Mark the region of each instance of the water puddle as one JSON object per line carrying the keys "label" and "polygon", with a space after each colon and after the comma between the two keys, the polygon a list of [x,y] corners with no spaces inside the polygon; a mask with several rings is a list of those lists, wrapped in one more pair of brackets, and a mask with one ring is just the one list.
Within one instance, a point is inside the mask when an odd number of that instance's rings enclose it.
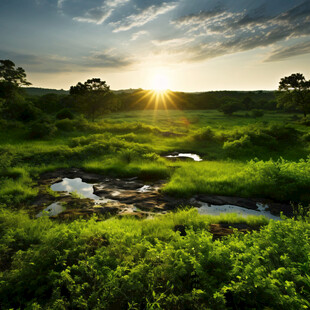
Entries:
{"label": "water puddle", "polygon": [[[63,178],[63,181],[51,185],[51,189],[56,192],[59,191],[64,192],[73,193],[72,198],[76,199],[78,195],[82,198],[88,198],[93,201],[95,206],[101,206],[108,203],[121,209],[123,209],[121,213],[126,212],[138,212],[141,210],[135,207],[136,197],[137,195],[137,201],[141,206],[144,201],[147,209],[150,208],[150,212],[156,205],[156,199],[160,185],[144,185],[139,182],[129,186],[134,180],[129,179],[123,182],[119,179],[113,180],[106,179],[104,183],[96,184],[95,191],[98,195],[94,194],[94,189],[93,185],[82,181],[82,178]],[[269,206],[257,203],[257,210],[248,209],[234,205],[227,204],[223,205],[214,205],[202,202],[192,198],[189,202],[193,204],[199,203],[201,207],[197,208],[199,214],[216,215],[223,213],[235,213],[239,215],[246,216],[252,215],[257,216],[262,215],[270,219],[277,220],[281,220],[281,218],[272,214],[266,210]],[[56,216],[67,209],[59,202],[55,202],[36,215],[36,217],[40,217],[44,215]],[[199,161],[203,160],[198,155],[189,153],[174,153],[166,157],[186,157],[191,158],[195,161]],[[167,203],[171,200],[165,200],[164,197],[159,198],[159,203]]]}
{"label": "water puddle", "polygon": [[65,191],[71,193],[76,193],[84,198],[89,198],[95,200],[100,200],[101,198],[93,193],[93,185],[85,182],[83,182],[81,178],[73,178],[75,179],[64,178],[61,182],[53,184],[50,188],[54,191]]}
{"label": "water puddle", "polygon": [[198,162],[202,161],[202,159],[199,155],[190,153],[179,153],[172,155],[168,155],[164,157],[171,158],[189,158],[193,159],[193,160]]}
{"label": "water puddle", "polygon": [[258,202],[257,206],[258,208],[257,210],[253,210],[233,205],[209,205],[208,203],[198,202],[201,203],[201,207],[197,208],[199,214],[204,215],[219,215],[222,213],[235,213],[239,215],[245,216],[252,215],[258,216],[262,215],[270,219],[277,220],[281,220],[281,218],[272,214],[268,211],[266,211],[267,205],[259,204]]}
{"label": "water puddle", "polygon": [[148,192],[152,190],[153,189],[152,186],[148,185],[144,185],[144,186],[140,188],[136,191],[144,193],[142,192]]}
{"label": "water puddle", "polygon": [[61,203],[57,202],[55,202],[50,205],[36,215],[37,218],[41,217],[45,215],[50,216],[55,216],[66,210],[66,209]]}

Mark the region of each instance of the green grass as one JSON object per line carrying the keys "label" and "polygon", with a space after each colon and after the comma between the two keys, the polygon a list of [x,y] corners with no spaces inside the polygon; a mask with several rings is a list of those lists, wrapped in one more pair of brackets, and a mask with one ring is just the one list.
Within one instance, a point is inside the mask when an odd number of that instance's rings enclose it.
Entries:
{"label": "green grass", "polygon": [[289,201],[310,203],[310,196],[307,189],[310,183],[310,159],[292,162],[281,159],[277,161],[270,160],[268,161],[252,161],[245,163],[231,161],[219,162],[209,161],[196,163],[194,166],[192,163],[183,163],[180,168],[176,170],[172,176],[170,182],[162,189],[165,193],[176,196],[185,196],[189,197],[195,194],[213,194],[244,197],[270,198],[279,201]]}
{"label": "green grass", "polygon": [[[0,309],[273,309],[310,309],[309,239],[309,218],[296,220],[288,219],[279,222],[269,221],[261,216],[241,217],[235,214],[215,216],[199,215],[194,208],[157,216],[153,219],[139,220],[129,217],[121,218],[79,220],[68,222],[52,221],[46,217],[31,220],[26,212],[38,191],[37,179],[41,173],[61,168],[76,167],[92,172],[118,177],[137,176],[147,181],[165,179],[164,192],[171,195],[189,197],[197,193],[268,198],[283,201],[303,202],[305,206],[310,202],[309,128],[290,121],[291,115],[271,112],[258,119],[247,117],[242,113],[230,118],[216,111],[147,111],[111,113],[93,124],[82,118],[67,122],[53,137],[33,141],[27,138],[27,125],[11,123],[9,134],[0,131]],[[261,230],[246,235],[238,234],[214,242],[208,230],[211,223],[241,223],[248,224]],[[202,156],[204,162],[182,161],[171,161],[161,156],[174,151],[193,152]],[[174,229],[176,225],[185,225],[187,236],[182,236]]]}
{"label": "green grass", "polygon": [[[298,164],[299,160],[308,158],[310,144],[307,138],[309,128],[290,121],[291,115],[272,112],[266,112],[264,116],[258,119],[245,116],[241,113],[230,118],[217,111],[152,111],[148,110],[117,113],[112,113],[94,123],[81,119],[70,121],[74,130],[68,131],[58,130],[55,136],[38,140],[28,140],[23,132],[28,130],[20,124],[8,134],[0,134],[0,168],[4,169],[20,167],[27,172],[27,176],[16,179],[5,176],[0,177],[0,200],[18,204],[26,202],[37,193],[33,183],[40,172],[50,169],[65,167],[80,167],[90,171],[119,177],[138,176],[145,180],[166,179],[168,183],[163,191],[173,195],[189,196],[198,193],[269,197],[280,200],[310,201],[305,189],[310,185],[309,180],[303,176],[308,169],[309,163]],[[296,173],[289,172],[289,177],[285,175],[283,167],[280,174],[266,177],[266,168],[255,169],[256,176],[249,172],[254,166],[248,162],[255,157],[265,161],[259,165],[268,167],[270,157],[275,163],[280,157],[288,160],[294,167]],[[198,153],[205,161],[201,163],[193,162],[172,162],[159,157],[174,151]],[[183,136],[171,136],[167,133],[183,134]],[[284,184],[288,180],[290,191]],[[289,122],[290,128],[284,127]]]}
{"label": "green grass", "polygon": [[[309,271],[309,222],[286,220],[279,222],[269,221],[262,217],[249,217],[245,219],[236,215],[202,216],[194,209],[155,217],[154,219],[141,221],[132,218],[114,219],[98,222],[95,218],[88,221],[78,220],[71,223],[57,223],[43,217],[33,221],[24,213],[3,211],[0,215],[0,305],[3,309],[21,308],[36,309],[128,309],[231,309],[233,304],[238,308],[306,309],[310,306],[309,301],[310,292]],[[261,226],[261,230],[247,235],[239,234],[213,242],[212,236],[208,231],[209,224],[222,222],[245,222],[254,226]],[[176,225],[186,225],[186,237],[173,230]]]}
{"label": "green grass", "polygon": [[171,172],[165,163],[161,161],[156,161],[152,162],[148,161],[134,161],[129,163],[123,160],[119,159],[109,159],[95,160],[86,162],[80,166],[87,171],[117,177],[132,177],[137,176],[144,180],[153,180],[164,179],[168,178]]}

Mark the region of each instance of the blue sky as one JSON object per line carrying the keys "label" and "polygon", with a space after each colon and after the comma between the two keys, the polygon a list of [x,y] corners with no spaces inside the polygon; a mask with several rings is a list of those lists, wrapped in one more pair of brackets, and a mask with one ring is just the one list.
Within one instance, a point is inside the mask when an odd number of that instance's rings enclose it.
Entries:
{"label": "blue sky", "polygon": [[310,72],[310,0],[276,0],[272,1],[258,0],[164,0],[39,0],[0,0],[0,59],[10,59],[26,70],[29,80],[35,86],[67,89],[69,86],[93,77],[99,77],[108,82],[112,89],[133,88],[151,88],[155,76],[165,78],[168,87],[174,90],[194,91],[228,89],[275,89],[282,76],[301,71],[309,80]]}

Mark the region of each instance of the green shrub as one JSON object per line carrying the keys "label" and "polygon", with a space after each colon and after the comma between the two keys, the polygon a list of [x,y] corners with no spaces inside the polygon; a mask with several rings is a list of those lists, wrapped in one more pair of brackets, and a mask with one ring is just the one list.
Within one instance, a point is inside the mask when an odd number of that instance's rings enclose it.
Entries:
{"label": "green shrub", "polygon": [[118,152],[118,158],[126,163],[129,163],[135,160],[139,157],[136,151],[129,149],[123,149]]}
{"label": "green shrub", "polygon": [[36,196],[38,192],[37,188],[33,188],[31,179],[26,169],[22,167],[16,167],[12,168],[8,168],[2,169],[1,173],[0,182],[0,203],[6,203],[9,208],[17,208],[20,203],[25,203],[27,200],[32,199]]}
{"label": "green shrub", "polygon": [[[267,221],[235,216],[201,216],[194,210],[172,213],[144,221],[128,218],[99,221],[95,218],[88,221],[78,220],[68,224],[51,221],[45,217],[33,221],[22,212],[13,213],[6,211],[0,213],[0,306],[4,309],[20,308],[37,309],[138,309],[295,309],[306,309],[310,307],[309,258],[310,246],[308,241],[310,228],[310,224],[305,221],[286,220],[277,222],[271,221],[258,231],[247,234],[237,234],[214,242],[207,229],[211,223],[228,222],[254,222],[264,226]],[[181,236],[179,231],[174,231],[175,225],[185,225],[186,236]]]}
{"label": "green shrub", "polygon": [[307,117],[303,117],[300,121],[300,124],[307,126],[310,126],[310,118],[308,115]]}
{"label": "green shrub", "polygon": [[71,120],[67,118],[63,119],[62,119],[55,122],[56,127],[60,130],[65,131],[73,131],[75,129],[74,124],[75,123]]}
{"label": "green shrub", "polygon": [[220,107],[219,111],[223,112],[226,116],[227,115],[231,116],[233,113],[238,111],[241,110],[241,105],[239,101],[235,100],[231,100],[227,101],[227,99]]}
{"label": "green shrub", "polygon": [[69,119],[71,120],[74,119],[74,114],[67,108],[65,108],[63,109],[58,112],[57,111],[56,117],[58,120]]}
{"label": "green shrub", "polygon": [[81,131],[88,130],[89,126],[89,122],[88,121],[84,116],[85,115],[78,115],[74,120],[75,125],[76,129],[81,130]]}
{"label": "green shrub", "polygon": [[240,138],[241,139],[230,141],[228,141],[224,142],[223,147],[224,150],[230,155],[234,155],[239,154],[243,152],[252,148],[251,138],[247,135],[245,135]]}
{"label": "green shrub", "polygon": [[277,140],[280,141],[291,142],[295,143],[299,141],[300,132],[295,128],[289,125],[273,124],[269,126],[263,131],[267,134],[273,137]]}
{"label": "green shrub", "polygon": [[213,141],[215,138],[215,133],[212,129],[211,127],[203,127],[195,132],[192,136],[193,139],[197,141]]}
{"label": "green shrub", "polygon": [[121,139],[123,139],[130,142],[136,142],[138,138],[139,137],[135,134],[131,132],[132,133],[125,134],[118,137]]}
{"label": "green shrub", "polygon": [[6,147],[0,147],[0,169],[5,169],[9,168],[12,164],[16,163],[19,159],[15,151]]}
{"label": "green shrub", "polygon": [[306,160],[300,160],[297,162],[284,160],[284,159],[264,161],[260,160],[252,160],[247,163],[233,162],[201,162],[194,165],[189,163],[185,163],[178,169],[173,174],[170,180],[162,190],[170,195],[177,196],[190,197],[196,194],[225,195],[225,196],[248,197],[269,198],[277,201],[310,203],[310,194],[308,189],[310,186],[310,157]]}
{"label": "green shrub", "polygon": [[42,115],[42,111],[36,107],[35,107],[33,103],[25,99],[25,98],[18,94],[17,94],[11,98],[6,100],[2,105],[2,109],[0,109],[3,118],[10,120],[15,120],[23,122],[28,122],[33,121],[37,119]]}
{"label": "green shrub", "polygon": [[310,195],[307,189],[310,185],[310,157],[306,160],[301,159],[299,162],[293,162],[287,161],[282,158],[276,161],[271,160],[267,161],[251,160],[243,172],[243,177],[248,179],[247,182],[252,185],[250,191],[260,193],[262,196],[274,199],[280,201],[310,202]]}
{"label": "green shrub", "polygon": [[28,134],[31,139],[38,139],[45,138],[53,136],[56,131],[57,130],[55,125],[49,121],[47,120],[38,120],[34,122],[29,126],[29,130]]}
{"label": "green shrub", "polygon": [[155,153],[146,153],[148,154],[143,154],[142,157],[144,160],[153,161],[157,161],[161,159],[161,157]]}
{"label": "green shrub", "polygon": [[253,155],[264,151],[266,148],[270,151],[276,151],[287,147],[287,144],[293,145],[298,143],[299,139],[300,141],[301,132],[291,126],[287,125],[276,124],[272,124],[268,126],[263,126],[259,124],[255,124],[242,127],[231,131],[222,135],[225,142],[223,146],[223,149],[227,150],[230,156],[237,156],[248,153],[248,155]]}
{"label": "green shrub", "polygon": [[310,142],[310,133],[306,133],[302,136],[302,140],[306,142]]}
{"label": "green shrub", "polygon": [[24,168],[20,167],[16,167],[12,168],[6,167],[7,168],[3,168],[0,172],[1,177],[14,179],[18,179],[22,177],[26,177],[28,175],[25,170]]}

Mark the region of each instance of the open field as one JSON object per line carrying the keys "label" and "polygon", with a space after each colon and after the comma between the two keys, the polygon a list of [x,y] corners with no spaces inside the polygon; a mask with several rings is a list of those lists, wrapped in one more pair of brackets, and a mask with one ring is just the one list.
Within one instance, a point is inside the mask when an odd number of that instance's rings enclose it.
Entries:
{"label": "open field", "polygon": [[[47,138],[29,139],[29,126],[20,123],[7,121],[1,125],[11,128],[8,133],[0,132],[0,163],[1,167],[0,192],[1,213],[0,218],[0,298],[2,308],[53,309],[199,309],[235,309],[247,307],[263,309],[267,306],[273,309],[305,309],[309,307],[310,288],[309,279],[309,219],[307,215],[310,193],[309,128],[293,120],[293,114],[267,112],[260,118],[248,117],[243,113],[228,117],[217,111],[169,111],[160,110],[111,113],[93,123],[80,116],[55,122],[57,130]],[[177,211],[143,220],[128,216],[119,217],[95,216],[87,220],[51,221],[48,217],[30,218],[32,203],[38,194],[57,196],[48,186],[38,184],[40,174],[70,167],[81,168],[88,172],[119,178],[137,177],[145,182],[164,181],[161,193],[178,198],[187,198],[200,194],[270,199],[282,203],[302,204],[297,217],[277,222],[261,217],[245,217],[229,214],[218,216],[199,215],[195,209]],[[252,232],[247,234],[237,233],[212,242],[211,226],[224,224],[250,227]],[[191,160],[171,160],[164,156],[175,152],[196,153],[204,160],[198,162]]]}
{"label": "open field", "polygon": [[0,1],[0,262],[0,310],[310,310],[310,0],[249,1],[119,0],[60,0]]}
{"label": "open field", "polygon": [[[58,129],[52,138],[34,140],[27,138],[27,128],[22,125],[16,129],[11,129],[8,134],[3,132],[0,137],[1,165],[8,177],[2,178],[0,191],[2,202],[8,201],[8,196],[13,201],[20,202],[35,195],[36,191],[33,183],[40,172],[63,167],[80,167],[93,172],[97,172],[120,177],[139,176],[145,179],[167,178],[167,183],[163,190],[170,194],[187,196],[198,193],[230,195],[245,197],[271,198],[281,201],[310,202],[306,189],[310,185],[308,156],[309,152],[309,128],[291,120],[292,114],[267,113],[260,119],[239,115],[228,117],[216,111],[140,111],[121,113],[112,113],[94,123],[82,119],[58,121]],[[199,153],[203,162],[171,161],[161,156],[176,152]]]}

